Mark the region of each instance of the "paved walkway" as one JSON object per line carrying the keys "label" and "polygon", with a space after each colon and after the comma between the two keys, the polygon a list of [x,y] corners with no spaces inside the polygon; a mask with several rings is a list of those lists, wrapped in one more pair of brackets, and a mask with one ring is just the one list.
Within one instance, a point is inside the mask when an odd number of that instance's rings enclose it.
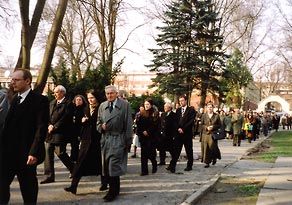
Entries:
{"label": "paved walkway", "polygon": [[[234,147],[231,140],[224,140],[218,141],[222,156],[222,160],[218,161],[216,165],[206,169],[200,160],[194,160],[193,170],[189,172],[182,171],[186,166],[186,159],[182,157],[177,166],[176,173],[172,174],[165,170],[165,166],[159,166],[157,173],[146,176],[139,176],[141,170],[140,165],[140,158],[130,158],[131,153],[129,153],[128,171],[127,174],[121,177],[121,193],[115,201],[105,204],[128,205],[163,205],[167,204],[171,205],[182,204],[194,204],[198,198],[215,183],[220,175],[229,174],[234,175],[239,174],[238,167],[242,170],[245,168],[249,170],[253,167],[255,162],[247,162],[243,160],[239,160],[250,148],[263,141],[265,137],[261,137],[256,142],[249,143],[245,139],[239,147]],[[104,204],[102,198],[106,192],[99,192],[98,189],[100,185],[100,177],[83,177],[77,189],[77,196],[66,192],[62,189],[70,185],[69,173],[57,158],[55,167],[56,171],[56,182],[39,186],[38,204],[93,204]],[[22,204],[22,199],[16,179],[11,186],[11,197],[10,204]],[[254,170],[245,172],[251,174],[248,176],[267,178],[268,174],[263,175],[263,171]],[[197,137],[194,141],[194,156],[200,155],[200,144]],[[43,177],[43,165],[38,166],[39,182]],[[271,167],[271,162],[260,167],[266,166],[267,174]],[[166,161],[169,162],[169,156]]]}
{"label": "paved walkway", "polygon": [[262,188],[257,201],[257,205],[291,205],[292,203],[292,157],[278,157],[272,168],[263,188]]}

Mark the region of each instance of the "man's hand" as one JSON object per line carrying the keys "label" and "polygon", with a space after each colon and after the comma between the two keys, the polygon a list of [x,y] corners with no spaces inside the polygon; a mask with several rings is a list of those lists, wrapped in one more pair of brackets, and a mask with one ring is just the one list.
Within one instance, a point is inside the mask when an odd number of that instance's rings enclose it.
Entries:
{"label": "man's hand", "polygon": [[145,136],[149,136],[147,131],[143,131],[143,135]]}
{"label": "man's hand", "polygon": [[48,133],[51,134],[52,130],[53,132],[54,126],[50,124],[48,127]]}
{"label": "man's hand", "polygon": [[102,130],[106,131],[106,123],[103,123],[102,126]]}
{"label": "man's hand", "polygon": [[33,165],[37,162],[37,158],[31,155],[28,156],[27,165]]}

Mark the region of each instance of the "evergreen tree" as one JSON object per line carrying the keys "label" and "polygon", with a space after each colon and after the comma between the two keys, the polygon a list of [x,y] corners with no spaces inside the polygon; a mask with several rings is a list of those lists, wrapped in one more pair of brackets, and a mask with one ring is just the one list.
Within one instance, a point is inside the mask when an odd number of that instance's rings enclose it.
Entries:
{"label": "evergreen tree", "polygon": [[240,92],[240,90],[248,85],[253,79],[252,75],[245,64],[244,65],[243,55],[241,51],[237,49],[236,49],[233,54],[228,60],[226,64],[226,68],[227,78],[225,78],[223,83],[225,84],[226,90],[225,89],[226,100],[227,104],[231,107],[235,107],[240,108],[242,105],[242,95]]}
{"label": "evergreen tree", "polygon": [[[199,45],[197,52],[199,58],[201,63],[198,65],[199,73],[198,79],[201,92],[201,96],[200,107],[204,107],[206,98],[208,92],[213,93],[220,93],[221,90],[220,85],[220,79],[224,78],[226,73],[225,70],[225,63],[226,56],[222,50],[223,42],[223,36],[220,35],[220,28],[218,14],[216,10],[215,4],[210,0],[202,0],[200,1],[192,1],[194,5],[195,14],[196,20],[196,26],[195,30],[196,34],[196,41]],[[219,96],[219,101],[223,97]]]}
{"label": "evergreen tree", "polygon": [[161,94],[167,93],[176,96],[176,97],[184,94],[190,97],[192,91],[196,85],[196,81],[197,71],[196,67],[198,63],[198,58],[196,55],[197,45],[195,41],[195,36],[193,31],[195,27],[195,18],[190,1],[174,1],[169,5],[167,6],[168,10],[164,12],[165,18],[164,22],[165,26],[158,28],[161,32],[156,40],[159,47],[158,49],[150,49],[154,56],[153,64],[149,65],[151,71],[157,73],[157,77],[153,79],[153,86],[157,86]]}
{"label": "evergreen tree", "polygon": [[150,66],[152,72],[156,72],[157,76],[153,81],[153,86],[157,86],[160,93],[167,93],[177,96],[185,93],[189,98],[193,89],[201,89],[201,101],[200,106],[203,107],[205,103],[207,92],[219,92],[218,86],[220,77],[224,76],[224,54],[221,49],[223,41],[223,37],[219,35],[219,28],[217,15],[214,4],[209,0],[196,1],[188,0],[179,0],[173,2],[167,6],[168,10],[164,14],[165,18],[163,27],[158,27],[161,33],[156,40],[159,47],[158,49],[150,49],[154,57]]}

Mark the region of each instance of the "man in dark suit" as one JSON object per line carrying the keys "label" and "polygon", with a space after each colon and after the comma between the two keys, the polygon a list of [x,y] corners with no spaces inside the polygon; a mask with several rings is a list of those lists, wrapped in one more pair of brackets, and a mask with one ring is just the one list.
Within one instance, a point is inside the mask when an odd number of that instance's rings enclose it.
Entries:
{"label": "man in dark suit", "polygon": [[24,204],[37,204],[38,184],[36,174],[37,165],[43,162],[45,155],[44,140],[47,132],[48,116],[48,98],[31,90],[31,86],[32,78],[31,74],[28,70],[20,69],[13,72],[11,81],[14,91],[17,92],[12,101],[8,112],[4,126],[3,134],[0,140],[0,204],[8,204],[10,197],[10,186],[16,174],[19,182]]}
{"label": "man in dark suit", "polygon": [[166,169],[174,173],[175,171],[176,164],[181,153],[182,147],[183,145],[185,149],[188,161],[187,162],[187,166],[184,170],[184,171],[188,171],[192,170],[193,162],[193,141],[192,143],[193,135],[193,129],[194,119],[196,115],[196,111],[192,107],[187,105],[187,100],[185,96],[180,96],[179,99],[180,106],[181,107],[176,110],[177,132],[174,142],[175,149],[174,147],[174,156],[171,161],[169,166]]}
{"label": "man in dark suit", "polygon": [[47,128],[48,133],[46,139],[46,156],[44,164],[44,168],[46,177],[41,183],[42,184],[51,183],[55,181],[54,160],[54,151],[58,157],[71,173],[74,167],[74,163],[71,160],[66,151],[66,147],[70,137],[73,124],[73,105],[70,99],[65,98],[66,90],[64,86],[58,85],[54,90],[55,99],[50,102],[50,109],[49,124]]}
{"label": "man in dark suit", "polygon": [[157,149],[159,150],[160,162],[158,165],[165,165],[166,153],[167,150],[170,154],[172,159],[173,158],[174,150],[174,137],[176,134],[176,125],[175,114],[172,110],[172,104],[168,102],[164,104],[164,111],[161,115],[161,135],[159,136]]}

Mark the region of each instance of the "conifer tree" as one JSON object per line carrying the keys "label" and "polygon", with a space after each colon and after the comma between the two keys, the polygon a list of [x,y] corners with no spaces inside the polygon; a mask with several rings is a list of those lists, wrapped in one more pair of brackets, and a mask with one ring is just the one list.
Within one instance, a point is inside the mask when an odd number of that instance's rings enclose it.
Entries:
{"label": "conifer tree", "polygon": [[218,15],[215,10],[215,5],[209,0],[203,0],[199,1],[191,0],[179,0],[173,2],[167,6],[167,10],[164,14],[165,19],[164,22],[165,26],[157,28],[162,32],[156,40],[159,48],[149,50],[154,54],[153,64],[149,65],[152,72],[156,72],[157,76],[153,81],[153,86],[158,86],[160,93],[167,93],[177,95],[186,94],[189,98],[193,89],[199,89],[201,92],[201,97],[200,108],[205,104],[207,92],[215,92],[219,90],[218,84],[218,80],[224,73],[224,54],[221,49],[223,41],[223,37],[219,35],[220,31]]}

